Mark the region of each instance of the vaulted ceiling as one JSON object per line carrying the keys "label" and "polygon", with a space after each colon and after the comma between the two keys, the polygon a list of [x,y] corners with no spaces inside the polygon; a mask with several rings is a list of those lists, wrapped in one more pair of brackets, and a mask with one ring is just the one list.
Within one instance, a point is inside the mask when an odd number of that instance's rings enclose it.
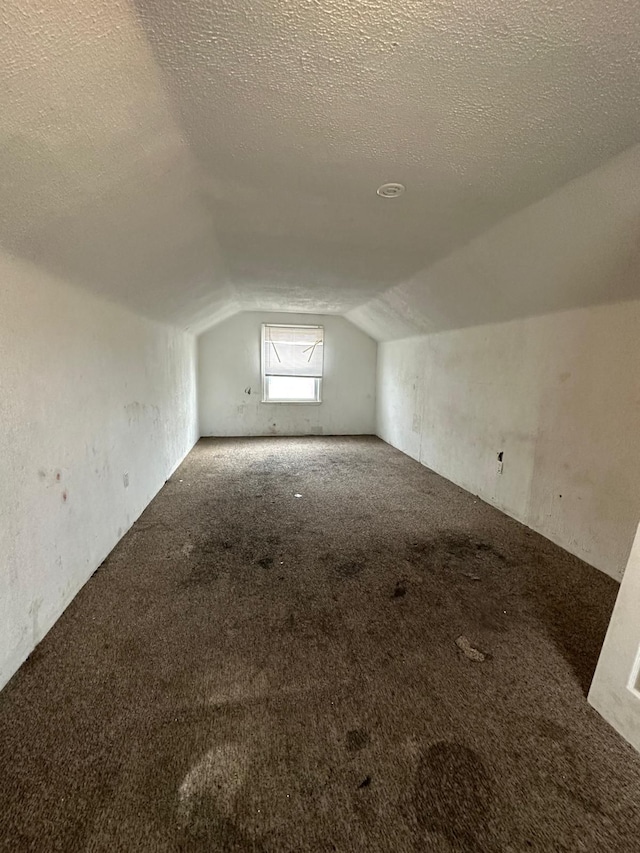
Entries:
{"label": "vaulted ceiling", "polygon": [[[241,308],[343,313],[380,338],[486,322],[639,295],[640,151],[640,16],[636,3],[619,0],[293,0],[100,0],[5,0],[0,11],[0,247],[60,276],[151,316],[197,330]],[[596,245],[600,252],[579,283],[573,273],[557,276],[569,252],[588,254]],[[407,191],[397,199],[380,199],[376,187],[387,181],[402,181]],[[591,273],[599,265],[614,266],[598,279]]]}

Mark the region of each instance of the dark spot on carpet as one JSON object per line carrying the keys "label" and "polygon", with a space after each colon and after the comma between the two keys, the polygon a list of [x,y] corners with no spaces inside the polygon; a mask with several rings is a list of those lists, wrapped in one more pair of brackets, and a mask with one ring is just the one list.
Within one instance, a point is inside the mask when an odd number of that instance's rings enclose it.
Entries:
{"label": "dark spot on carpet", "polygon": [[364,567],[363,563],[359,561],[351,560],[338,563],[336,566],[336,571],[344,577],[349,578],[357,577],[362,571]]}
{"label": "dark spot on carpet", "polygon": [[235,537],[212,535],[202,537],[199,541],[195,541],[193,549],[189,555],[191,561],[195,563],[210,563],[218,561],[226,560],[234,558],[232,552],[242,551],[242,540]]}
{"label": "dark spot on carpet", "polygon": [[219,853],[235,853],[235,851],[252,851],[252,853],[263,853],[265,847],[253,836],[249,837],[238,828],[234,822],[224,815],[217,809],[208,805],[204,800],[192,816],[189,825],[184,827],[178,839],[179,851],[186,853],[210,853],[210,851],[219,851]]}
{"label": "dark spot on carpet", "polygon": [[480,567],[503,568],[514,564],[512,558],[507,556],[501,549],[492,543],[479,539],[475,536],[462,533],[444,533],[435,537],[411,543],[405,557],[410,563],[437,570],[475,570]]}
{"label": "dark spot on carpet", "polygon": [[221,567],[227,564],[230,557],[231,547],[226,540],[221,540],[217,537],[211,537],[202,540],[194,546],[188,557],[191,569],[183,584],[187,586],[194,585],[199,586],[213,583],[218,580]]}
{"label": "dark spot on carpet", "polygon": [[360,789],[364,789],[370,786],[372,780],[371,776],[366,776],[364,780],[359,784],[358,788]]}
{"label": "dark spot on carpet", "polygon": [[567,738],[568,733],[566,729],[551,720],[544,718],[540,718],[535,720],[538,731],[542,736],[559,743],[564,742]]}
{"label": "dark spot on carpet", "polygon": [[352,729],[347,732],[346,741],[346,747],[349,752],[356,752],[368,746],[370,742],[370,737],[369,732],[365,729]]}
{"label": "dark spot on carpet", "polygon": [[260,566],[264,569],[268,569],[272,566],[274,561],[273,557],[269,556],[266,556],[261,558],[257,561]]}
{"label": "dark spot on carpet", "polygon": [[[494,794],[488,773],[483,761],[477,752],[460,743],[441,741],[423,751],[415,776],[413,800],[416,820],[423,833],[440,833],[451,845],[454,850],[475,853],[489,849],[481,843],[480,838],[486,838],[485,828]],[[425,844],[427,839],[424,835],[420,843]]]}
{"label": "dark spot on carpet", "polygon": [[399,581],[396,584],[394,591],[391,598],[400,598],[405,596],[407,591],[405,586]]}

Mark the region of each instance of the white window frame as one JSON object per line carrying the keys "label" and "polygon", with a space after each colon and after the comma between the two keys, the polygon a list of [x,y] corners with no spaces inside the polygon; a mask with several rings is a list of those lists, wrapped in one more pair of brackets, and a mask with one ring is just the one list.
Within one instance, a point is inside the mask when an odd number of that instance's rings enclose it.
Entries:
{"label": "white window frame", "polygon": [[[271,404],[314,405],[320,405],[322,402],[322,386],[324,375],[324,327],[316,324],[311,325],[299,324],[269,323],[263,323],[261,327],[261,344],[260,357],[262,388],[262,403]],[[302,329],[309,329],[322,330],[323,335],[322,356],[322,376],[315,379],[316,399],[312,400],[306,399],[277,399],[269,398],[267,394],[267,388],[268,378],[265,373],[265,334],[268,327]]]}

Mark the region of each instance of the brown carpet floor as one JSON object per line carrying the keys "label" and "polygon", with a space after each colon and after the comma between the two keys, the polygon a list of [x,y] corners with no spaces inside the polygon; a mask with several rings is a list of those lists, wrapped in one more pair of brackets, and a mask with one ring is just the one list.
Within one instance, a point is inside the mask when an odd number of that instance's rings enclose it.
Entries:
{"label": "brown carpet floor", "polygon": [[640,851],[640,759],[588,705],[585,696],[618,588],[610,579],[374,438],[202,440],[0,696],[0,849],[4,851],[255,851],[261,853],[392,851]]}

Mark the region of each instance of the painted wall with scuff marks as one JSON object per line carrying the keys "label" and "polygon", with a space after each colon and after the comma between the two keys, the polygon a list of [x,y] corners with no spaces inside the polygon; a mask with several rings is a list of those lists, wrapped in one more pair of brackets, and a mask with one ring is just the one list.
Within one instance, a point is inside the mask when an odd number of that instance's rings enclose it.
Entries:
{"label": "painted wall with scuff marks", "polygon": [[[337,434],[373,434],[375,430],[375,393],[377,345],[370,337],[340,316],[306,314],[287,314],[264,312],[242,312],[202,334],[198,340],[198,358],[200,430],[202,435],[223,436]],[[321,404],[262,403],[261,371],[261,327],[263,323],[316,324],[324,326],[324,362]]]}
{"label": "painted wall with scuff marks", "polygon": [[195,352],[195,338],[176,329],[141,318],[127,310],[56,280],[40,269],[0,254],[0,478],[0,686],[5,684],[134,521],[197,439]]}
{"label": "painted wall with scuff marks", "polygon": [[[377,433],[389,443],[617,579],[622,576],[640,515],[640,304],[640,300],[388,342],[378,345]],[[502,474],[498,473],[498,452],[504,452]]]}

